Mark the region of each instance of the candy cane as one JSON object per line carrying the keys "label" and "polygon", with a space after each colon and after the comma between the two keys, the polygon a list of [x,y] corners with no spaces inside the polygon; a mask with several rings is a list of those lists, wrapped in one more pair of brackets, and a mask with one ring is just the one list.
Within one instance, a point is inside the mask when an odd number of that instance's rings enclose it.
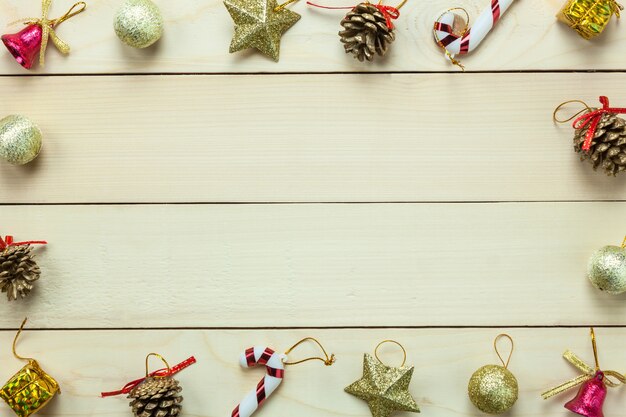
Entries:
{"label": "candy cane", "polygon": [[439,45],[445,49],[449,54],[453,56],[457,54],[466,54],[472,51],[478,46],[509,7],[514,0],[491,0],[491,6],[485,9],[479,16],[472,27],[462,34],[455,34],[455,25],[460,17],[451,11],[445,13],[434,23],[434,35]]}
{"label": "candy cane", "polygon": [[256,388],[250,391],[233,411],[230,417],[250,417],[276,389],[282,381],[284,374],[284,362],[287,357],[285,354],[280,354],[267,347],[256,346],[248,349],[240,356],[240,364],[242,367],[249,368],[259,365],[266,365],[267,373],[262,380],[258,383]]}

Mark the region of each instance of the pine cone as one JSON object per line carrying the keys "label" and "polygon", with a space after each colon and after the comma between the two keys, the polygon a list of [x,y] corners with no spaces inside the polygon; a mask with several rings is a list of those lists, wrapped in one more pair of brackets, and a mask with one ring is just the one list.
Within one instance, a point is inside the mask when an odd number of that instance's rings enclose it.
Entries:
{"label": "pine cone", "polygon": [[626,170],[626,121],[613,113],[604,113],[597,126],[595,134],[589,151],[582,150],[582,147],[590,124],[581,129],[576,129],[574,139],[574,148],[576,152],[580,154],[581,161],[588,160],[593,166],[594,170],[601,166],[608,176],[615,176],[619,173]]}
{"label": "pine cone", "polygon": [[180,413],[181,407],[180,403],[184,400],[179,394],[182,390],[177,380],[171,377],[149,377],[131,391],[128,397],[133,399],[130,403],[133,412],[136,417],[161,417],[176,416]]}
{"label": "pine cone", "polygon": [[32,250],[33,248],[29,245],[8,246],[0,255],[0,285],[1,291],[7,293],[7,297],[9,301],[15,300],[19,297],[24,298],[28,296],[33,287],[33,283],[39,279],[41,273],[40,269],[33,258]]}
{"label": "pine cone", "polygon": [[367,2],[359,4],[349,12],[341,22],[341,26],[345,29],[339,32],[346,53],[352,53],[361,63],[365,59],[372,61],[376,54],[383,57],[387,51],[388,47],[395,39],[394,28],[388,27],[386,18],[376,6]]}

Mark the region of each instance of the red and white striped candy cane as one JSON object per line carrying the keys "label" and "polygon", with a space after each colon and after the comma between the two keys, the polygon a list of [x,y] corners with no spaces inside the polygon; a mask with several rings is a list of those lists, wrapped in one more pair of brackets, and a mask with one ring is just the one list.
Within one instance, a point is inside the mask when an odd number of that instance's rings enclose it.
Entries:
{"label": "red and white striped candy cane", "polygon": [[240,357],[240,363],[242,367],[249,368],[259,365],[265,365],[267,373],[262,380],[258,383],[256,388],[250,391],[233,411],[230,417],[249,417],[256,411],[281,383],[284,375],[284,363],[287,357],[286,354],[277,353],[268,347],[255,346],[247,349]]}
{"label": "red and white striped candy cane", "polygon": [[491,5],[481,13],[471,28],[470,28],[463,34],[456,34],[454,29],[455,23],[461,17],[451,10],[441,15],[434,25],[434,36],[440,46],[442,47],[453,57],[458,54],[466,54],[475,49],[479,45],[510,6],[514,0],[491,0]]}

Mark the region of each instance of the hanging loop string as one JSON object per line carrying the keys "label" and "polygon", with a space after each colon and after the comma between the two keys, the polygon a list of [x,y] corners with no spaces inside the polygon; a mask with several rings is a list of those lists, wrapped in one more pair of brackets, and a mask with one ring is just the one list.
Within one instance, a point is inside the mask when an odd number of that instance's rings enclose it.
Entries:
{"label": "hanging loop string", "polygon": [[42,14],[40,18],[29,18],[21,19],[12,23],[36,24],[41,26],[42,30],[42,40],[40,50],[40,65],[44,67],[45,61],[45,53],[48,45],[49,39],[51,39],[56,48],[63,54],[67,54],[70,52],[70,48],[68,44],[57,36],[55,31],[55,27],[67,20],[83,12],[87,6],[84,1],[77,2],[61,17],[54,19],[49,19],[48,15],[52,0],[42,0]]}
{"label": "hanging loop string", "polygon": [[[553,121],[560,123],[565,123],[572,120],[584,112],[591,112],[594,110],[586,104],[583,100],[569,100],[564,102],[557,106],[553,112]],[[585,107],[580,110],[573,115],[566,119],[559,119],[557,116],[558,113],[566,104],[577,103],[581,104]]]}
{"label": "hanging loop string", "polygon": [[284,362],[285,365],[294,365],[302,363],[313,360],[318,360],[323,362],[325,366],[331,366],[336,360],[334,353],[329,356],[322,344],[316,339],[312,337],[307,337],[302,339],[295,344],[286,351],[285,354],[288,355],[296,348],[303,343],[307,341],[312,341],[317,344],[323,353],[325,358],[319,357],[311,357],[303,359],[298,361],[292,362]]}
{"label": "hanging loop string", "polygon": [[401,367],[402,367],[406,364],[407,354],[407,353],[403,345],[398,342],[394,340],[387,339],[380,342],[376,347],[374,351],[374,354],[377,360],[382,364],[384,364],[383,362],[378,355],[378,350],[380,346],[386,343],[391,343],[395,344],[400,347],[403,353],[403,360],[400,366]]}
{"label": "hanging loop string", "polygon": [[600,370],[594,329],[590,328],[590,333],[594,355],[595,367],[591,367],[568,349],[563,355],[564,358],[583,373],[580,375],[560,385],[550,389],[542,393],[542,397],[546,399],[561,393],[594,378],[599,378],[604,382],[606,386],[613,388],[626,383],[626,376],[619,372],[611,370]]}
{"label": "hanging loop string", "polygon": [[600,370],[597,347],[596,341],[595,332],[593,328],[591,328],[590,331],[590,335],[592,343],[593,355],[594,355],[595,369],[596,372]]}
{"label": "hanging loop string", "polygon": [[34,361],[34,358],[20,356],[16,351],[16,347],[18,339],[21,334],[28,319],[29,318],[25,318],[19,328],[14,338],[12,349],[14,355],[17,359],[29,361]]}
{"label": "hanging loop string", "polygon": [[[454,7],[443,12],[436,20],[434,24],[433,32],[436,42],[443,50],[446,56],[452,64],[458,66],[464,73],[465,68],[459,60],[455,59],[453,54],[445,47],[455,40],[464,36],[469,32],[469,22],[470,18],[467,10],[461,7]],[[457,10],[461,11],[465,14],[464,27],[460,34],[454,33],[454,28],[447,24],[440,23],[441,18],[446,14]],[[443,31],[449,33],[443,40],[439,38],[437,31]]]}
{"label": "hanging loop string", "polygon": [[9,235],[4,238],[3,240],[1,236],[0,237],[0,250],[4,250],[12,246],[31,245],[38,244],[45,245],[48,243],[45,241],[32,241],[14,242],[14,237]]}
{"label": "hanging loop string", "polygon": [[[514,342],[511,336],[503,333],[504,334],[500,334],[494,339],[493,346],[495,351],[498,357],[502,363],[504,367],[504,368],[508,368],[514,349]],[[500,338],[504,338],[503,337],[508,339],[510,341],[511,345],[511,346],[508,358],[505,363],[504,359],[503,358],[498,350],[497,344]]]}
{"label": "hanging loop string", "polygon": [[287,0],[286,2],[281,4],[274,8],[274,11],[277,12],[283,9],[287,6],[298,1],[299,0]]}
{"label": "hanging loop string", "polygon": [[[400,13],[399,9],[405,4],[407,0],[403,0],[399,5],[395,7],[379,3],[375,5],[375,6],[385,18],[387,27],[390,29],[394,29],[393,19],[394,20],[400,17]],[[357,6],[326,6],[317,4],[310,1],[306,1],[308,5],[319,8],[333,10],[352,10]]]}
{"label": "hanging loop string", "polygon": [[166,367],[166,371],[165,375],[154,375],[157,377],[161,377],[165,376],[170,375],[172,371],[170,366],[166,360],[160,354],[156,353],[151,353],[146,356],[145,362],[146,372],[145,371],[146,378],[149,377],[149,359],[152,355],[158,358],[164,363]]}
{"label": "hanging loop string", "polygon": [[130,393],[131,390],[143,382],[146,378],[153,377],[166,377],[174,375],[193,364],[196,363],[196,358],[192,356],[176,365],[174,367],[170,367],[165,360],[159,354],[151,353],[146,358],[146,369],[148,365],[148,358],[151,356],[156,356],[162,359],[167,366],[167,368],[160,369],[151,373],[147,373],[146,376],[127,383],[122,389],[115,391],[101,393],[101,397],[107,397]]}
{"label": "hanging loop string", "polygon": [[601,108],[589,111],[577,117],[572,124],[573,128],[578,129],[584,128],[588,126],[588,128],[582,148],[585,151],[589,151],[596,132],[597,127],[604,114],[613,113],[622,114],[626,113],[626,108],[611,108],[609,105],[609,99],[605,96],[600,96],[599,100],[603,107]]}

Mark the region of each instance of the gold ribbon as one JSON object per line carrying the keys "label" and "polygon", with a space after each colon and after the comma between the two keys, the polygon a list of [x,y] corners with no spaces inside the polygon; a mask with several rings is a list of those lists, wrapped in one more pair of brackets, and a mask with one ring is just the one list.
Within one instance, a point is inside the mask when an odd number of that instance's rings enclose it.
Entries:
{"label": "gold ribbon", "polygon": [[66,54],[70,53],[70,46],[56,35],[54,28],[63,22],[83,12],[86,8],[86,3],[82,1],[76,3],[61,17],[54,19],[48,19],[48,15],[52,0],[42,0],[42,18],[28,18],[19,20],[12,23],[36,24],[42,26],[42,41],[40,51],[40,65],[44,67],[45,61],[45,53],[50,38],[55,46],[61,53]]}
{"label": "gold ribbon", "polygon": [[550,389],[542,393],[542,397],[546,399],[559,394],[594,378],[600,371],[603,375],[603,382],[609,387],[616,387],[622,384],[626,384],[626,376],[616,371],[609,370],[601,371],[599,367],[597,350],[595,338],[595,334],[592,327],[591,332],[591,336],[595,362],[596,364],[595,368],[590,366],[568,349],[563,355],[564,358],[583,373],[583,374],[576,377],[560,385]]}

